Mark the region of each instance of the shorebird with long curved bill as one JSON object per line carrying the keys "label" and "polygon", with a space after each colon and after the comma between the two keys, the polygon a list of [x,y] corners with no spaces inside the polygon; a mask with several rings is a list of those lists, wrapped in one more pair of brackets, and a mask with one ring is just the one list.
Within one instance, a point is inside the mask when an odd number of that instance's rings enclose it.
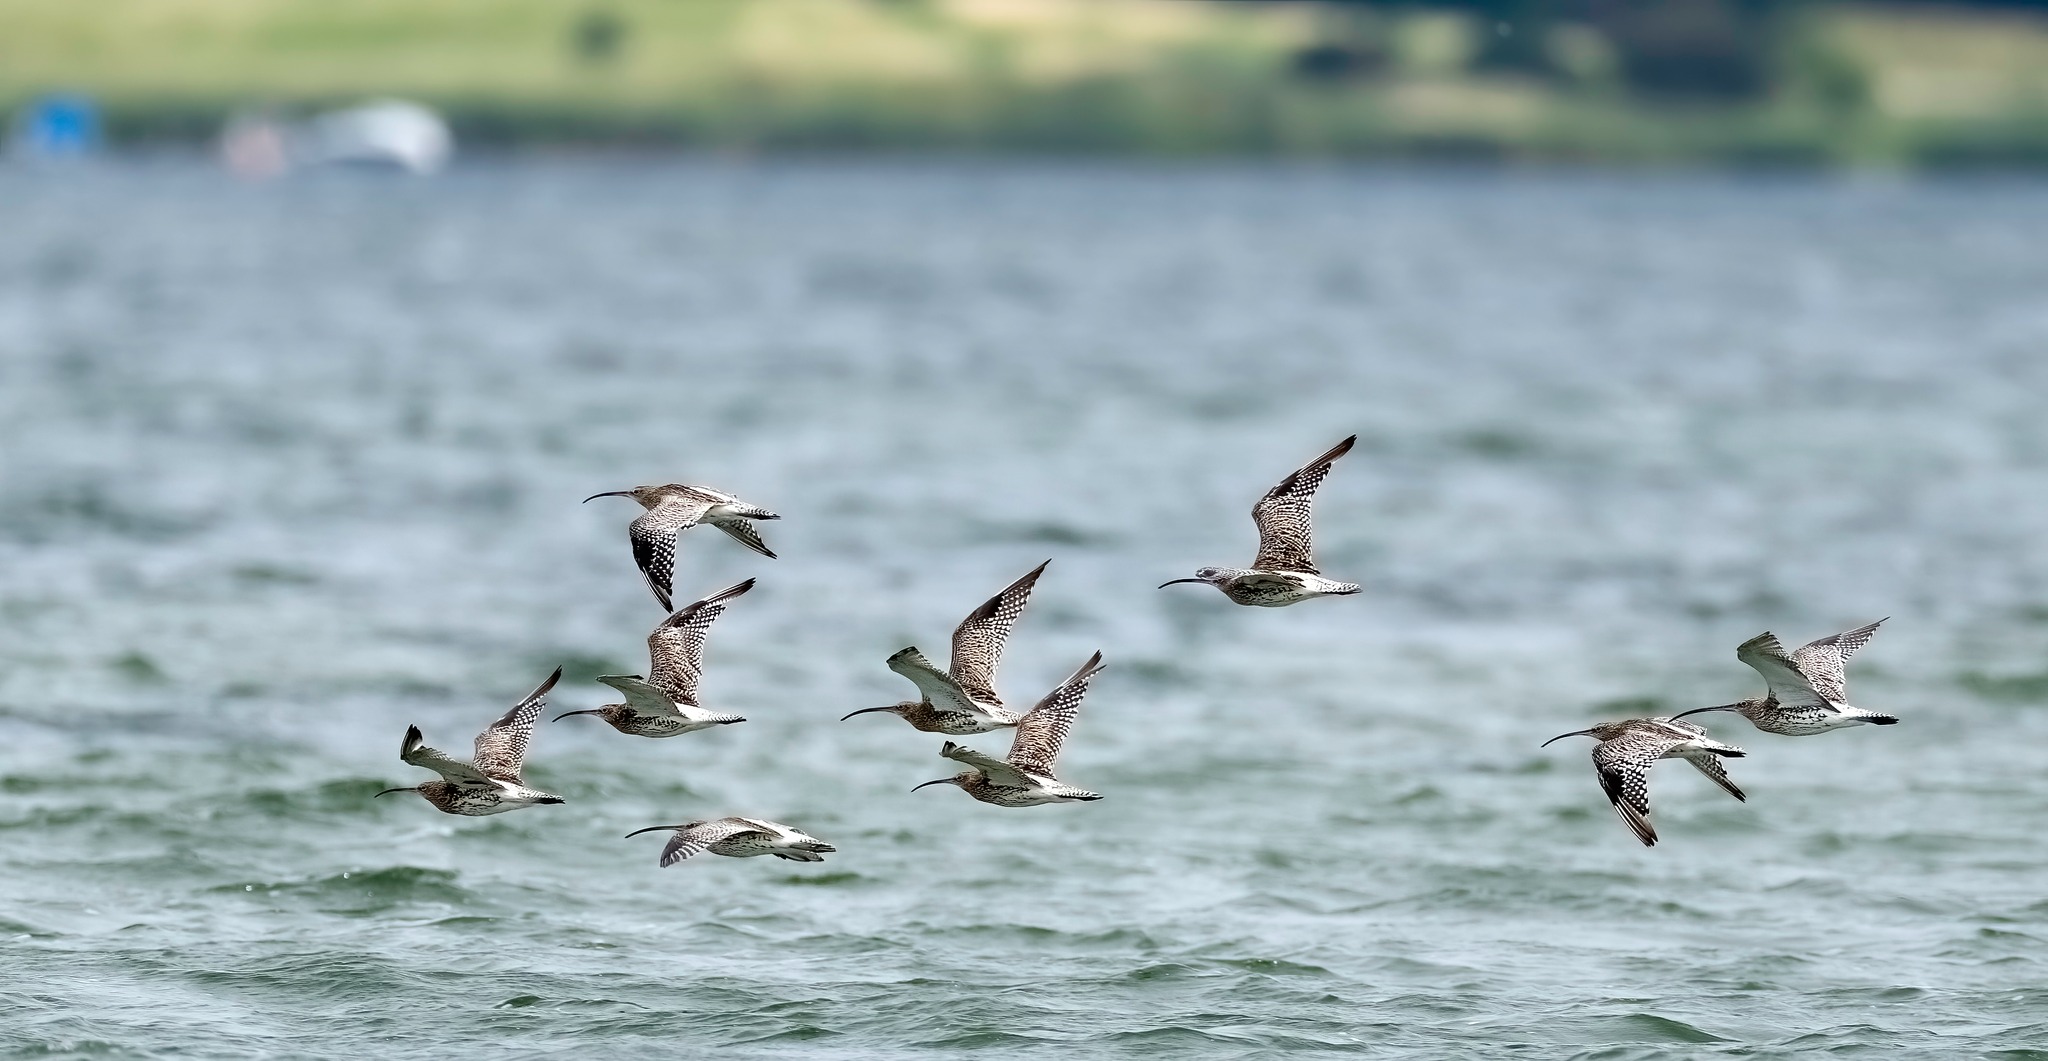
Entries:
{"label": "shorebird with long curved bill", "polygon": [[776,557],[755,531],[751,521],[781,519],[776,513],[723,492],[700,486],[665,484],[590,495],[584,503],[599,497],[622,496],[634,498],[646,511],[628,526],[634,558],[662,609],[670,611],[674,560],[679,533],[701,523],[716,527],[750,549],[770,558]]}
{"label": "shorebird with long curved bill", "polygon": [[1738,800],[1746,802],[1746,796],[1729,778],[1719,758],[1745,757],[1743,749],[1712,740],[1699,725],[1658,717],[1611,722],[1553,737],[1545,745],[1568,736],[1587,735],[1599,741],[1591,753],[1600,785],[1620,817],[1644,846],[1654,846],[1658,838],[1651,822],[1647,791],[1649,770],[1659,758],[1683,758]]}
{"label": "shorebird with long curved bill", "polygon": [[921,693],[921,700],[858,710],[842,717],[841,722],[860,714],[876,712],[895,713],[917,730],[952,735],[969,735],[1017,725],[1022,716],[1008,709],[992,685],[1011,628],[1026,604],[1037,579],[1051,561],[1047,560],[977,607],[953,632],[949,671],[941,671],[913,645],[888,657],[888,668],[911,681]]}
{"label": "shorebird with long curved bill", "polygon": [[528,787],[522,779],[523,761],[535,721],[544,706],[546,695],[557,683],[563,671],[558,667],[544,682],[475,738],[472,761],[463,762],[425,744],[418,726],[409,727],[402,742],[400,756],[403,762],[437,772],[441,779],[409,787],[386,789],[376,796],[398,792],[414,791],[444,813],[468,816],[492,815],[539,804],[562,804],[563,798]]}
{"label": "shorebird with long curved bill", "polygon": [[1324,577],[1315,565],[1312,552],[1312,508],[1315,492],[1335,461],[1352,449],[1357,436],[1353,434],[1308,464],[1287,476],[1255,505],[1252,515],[1260,535],[1260,547],[1250,568],[1201,567],[1194,577],[1171,580],[1158,588],[1188,582],[1213,584],[1237,605],[1279,607],[1320,596],[1357,594],[1361,586]]}
{"label": "shorebird with long curved bill", "polygon": [[623,693],[626,702],[556,715],[555,721],[574,715],[596,714],[622,733],[659,739],[745,721],[740,715],[711,712],[698,705],[698,686],[703,667],[705,641],[709,626],[723,613],[729,602],[752,589],[756,581],[751,578],[678,610],[654,628],[647,640],[650,659],[649,675],[604,675],[595,679]]}
{"label": "shorebird with long curved bill", "polygon": [[664,868],[704,852],[733,857],[772,855],[781,859],[805,862],[822,862],[824,854],[836,851],[835,847],[790,826],[765,820],[740,817],[728,817],[715,820],[695,820],[679,825],[652,826],[626,834],[627,839],[650,831],[675,830],[662,852],[659,865]]}
{"label": "shorebird with long curved bill", "polygon": [[1102,798],[1099,794],[1069,785],[1056,777],[1056,760],[1077,717],[1079,706],[1093,677],[1103,669],[1099,650],[1063,683],[1044,698],[1019,721],[1008,757],[999,760],[948,741],[940,754],[968,766],[962,773],[921,784],[911,791],[938,784],[953,784],[978,801],[1006,807],[1025,807],[1048,803],[1093,801]]}
{"label": "shorebird with long curved bill", "polygon": [[1867,643],[1885,619],[1864,626],[1815,641],[1788,655],[1776,637],[1768,631],[1738,646],[1737,658],[1759,672],[1767,682],[1767,695],[1734,703],[1681,712],[1677,717],[1707,712],[1728,711],[1742,715],[1762,731],[1789,736],[1812,735],[1863,724],[1892,726],[1900,721],[1897,717],[1870,711],[1847,704],[1845,661]]}

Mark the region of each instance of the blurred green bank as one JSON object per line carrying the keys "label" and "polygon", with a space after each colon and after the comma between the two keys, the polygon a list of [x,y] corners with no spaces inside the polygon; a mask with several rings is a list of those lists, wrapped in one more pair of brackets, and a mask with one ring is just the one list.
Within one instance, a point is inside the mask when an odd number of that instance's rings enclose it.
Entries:
{"label": "blurred green bank", "polygon": [[52,89],[90,93],[104,104],[115,143],[212,137],[227,114],[261,105],[287,113],[390,95],[440,108],[466,145],[616,144],[729,149],[916,149],[1443,158],[1586,162],[1918,166],[2048,162],[2048,19],[2019,7],[1740,4],[1738,0],[1605,5],[1204,3],[1175,0],[270,0],[0,0],[0,108]]}

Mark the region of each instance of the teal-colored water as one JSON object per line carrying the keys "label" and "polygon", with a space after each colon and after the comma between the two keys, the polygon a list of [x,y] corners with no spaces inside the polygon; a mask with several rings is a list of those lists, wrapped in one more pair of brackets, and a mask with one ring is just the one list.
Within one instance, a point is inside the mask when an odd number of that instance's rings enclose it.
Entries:
{"label": "teal-colored water", "polygon": [[[1321,1051],[1375,1057],[2048,1057],[2048,717],[2047,189],[2031,185],[1892,185],[1001,164],[530,162],[479,165],[430,183],[345,173],[251,189],[177,162],[0,175],[0,1053],[116,1057],[1250,1057]],[[684,539],[677,599],[760,576],[711,634],[706,700],[751,722],[669,741],[629,740],[585,718],[540,727],[528,776],[570,802],[482,820],[374,791],[423,778],[394,757],[407,723],[452,750],[560,663],[555,711],[607,702],[592,674],[637,671],[657,610],[630,563],[624,500],[577,504],[586,494],[672,479],[716,485],[777,510],[771,562],[704,530]],[[1010,812],[916,784],[951,772],[933,736],[853,711],[909,692],[882,660],[908,643],[937,655],[965,611],[1043,558],[1054,559],[1012,641],[1000,686],[1028,704],[1098,647],[1108,657],[1062,765],[1104,801]],[[1791,644],[1891,615],[1849,671],[1855,701],[1906,722],[1791,740],[1716,721],[1751,801],[1737,804],[1679,763],[1654,772],[1660,847],[1641,849],[1604,804],[1580,741],[1537,744],[1596,719],[1729,702],[1761,687],[1732,648],[1767,627]],[[1366,584],[1362,596],[1262,611],[1163,580],[1251,557],[1250,503],[1290,468],[1356,430],[1317,507],[1324,570]],[[707,857],[664,871],[642,826],[735,812],[787,820],[839,845],[822,866]]]}

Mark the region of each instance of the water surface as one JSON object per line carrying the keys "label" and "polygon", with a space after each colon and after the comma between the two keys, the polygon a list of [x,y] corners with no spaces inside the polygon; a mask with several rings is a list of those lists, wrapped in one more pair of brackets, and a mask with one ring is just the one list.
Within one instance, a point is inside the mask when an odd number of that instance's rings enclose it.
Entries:
{"label": "water surface", "polygon": [[[252,188],[176,162],[0,174],[0,998],[9,1056],[488,1057],[1276,1056],[2048,1056],[2048,795],[2038,703],[2048,691],[2047,191],[2029,184],[1881,185],[1213,167],[531,161],[469,166],[433,183],[341,174]],[[584,495],[669,479],[713,484],[778,510],[771,562],[704,530],[684,540],[677,600],[759,576],[712,633],[705,696],[749,723],[669,741],[629,740],[584,717],[541,726],[528,775],[568,805],[461,820],[376,790],[422,779],[394,756],[407,723],[451,751],[560,663],[556,711],[605,702],[592,674],[639,671],[656,608],[630,565],[626,501]],[[936,656],[967,609],[1047,556],[1054,559],[1015,635],[999,685],[1027,705],[1098,647],[1108,658],[1062,766],[1104,801],[1011,812],[914,784],[952,772],[933,738],[882,717],[836,718],[908,693],[881,661],[908,643]],[[1766,627],[1793,644],[1886,615],[1893,618],[1850,669],[1853,698],[1906,723],[1792,740],[1717,722],[1751,802],[1738,804],[1678,763],[1655,771],[1657,849],[1639,848],[1600,798],[1582,741],[1537,744],[1597,719],[1729,702],[1760,687],[1732,647]],[[1367,592],[1283,610],[1237,609],[1206,588],[1156,583],[1252,555],[1251,502],[1288,470],[1351,431],[1362,436],[1318,501],[1322,566]],[[791,821],[840,845],[824,865],[707,858],[662,872],[642,826],[737,811]]]}

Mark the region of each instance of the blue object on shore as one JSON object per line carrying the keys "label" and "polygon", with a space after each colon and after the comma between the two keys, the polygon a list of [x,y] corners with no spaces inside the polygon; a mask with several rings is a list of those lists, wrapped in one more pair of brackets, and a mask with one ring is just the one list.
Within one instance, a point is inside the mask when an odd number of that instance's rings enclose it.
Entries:
{"label": "blue object on shore", "polygon": [[47,158],[80,156],[97,151],[101,141],[101,125],[99,107],[90,97],[74,94],[50,94],[31,101],[17,115],[11,145],[16,152]]}

